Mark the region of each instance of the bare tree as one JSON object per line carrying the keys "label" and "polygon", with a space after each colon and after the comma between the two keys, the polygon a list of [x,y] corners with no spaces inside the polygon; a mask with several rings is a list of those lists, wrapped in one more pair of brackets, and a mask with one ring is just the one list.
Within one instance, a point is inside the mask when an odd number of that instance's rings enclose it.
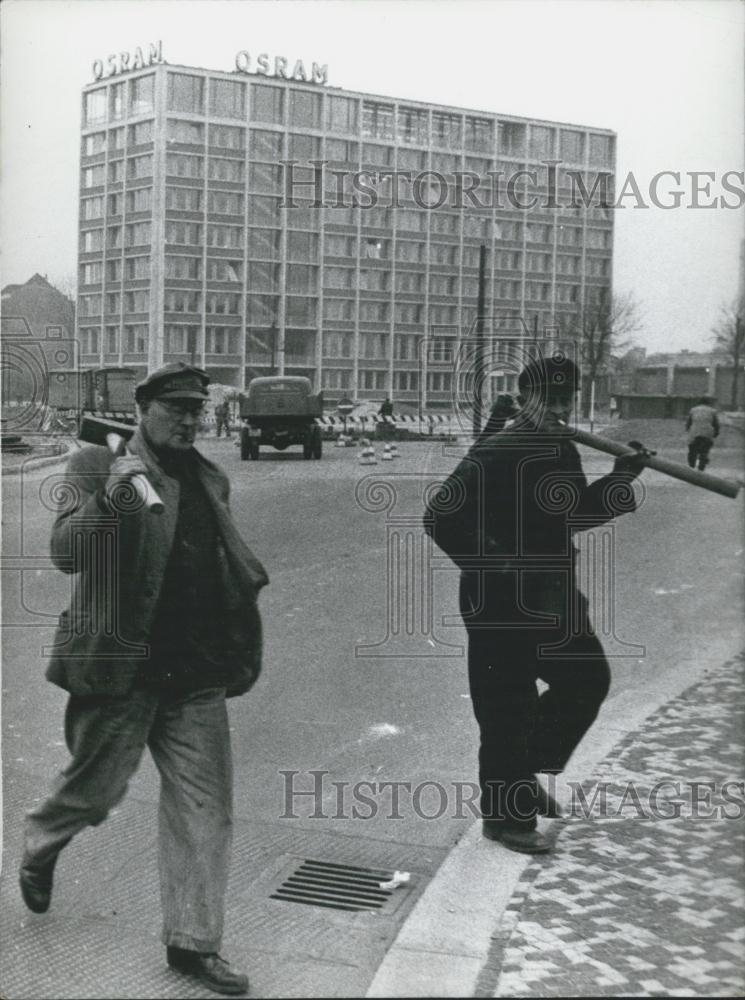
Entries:
{"label": "bare tree", "polygon": [[715,349],[723,354],[733,366],[733,373],[731,397],[731,407],[734,411],[738,405],[738,389],[741,359],[745,353],[745,296],[732,304],[721,308],[719,318],[713,329]]}
{"label": "bare tree", "polygon": [[632,293],[605,299],[588,301],[580,313],[562,318],[558,324],[563,337],[574,339],[577,345],[581,372],[582,412],[586,419],[590,413],[591,387],[596,379],[607,372],[611,355],[628,350],[632,347],[632,335],[639,330],[642,324],[638,303]]}

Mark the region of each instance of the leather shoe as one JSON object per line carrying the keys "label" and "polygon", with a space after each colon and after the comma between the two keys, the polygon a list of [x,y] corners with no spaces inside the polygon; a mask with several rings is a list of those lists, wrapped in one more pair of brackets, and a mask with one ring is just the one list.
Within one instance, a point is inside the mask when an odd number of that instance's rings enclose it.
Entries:
{"label": "leather shoe", "polygon": [[245,974],[234,972],[226,961],[217,954],[200,952],[167,946],[167,962],[170,967],[181,973],[195,978],[211,991],[227,995],[238,995],[247,993],[249,988],[248,978]]}
{"label": "leather shoe", "polygon": [[53,875],[58,855],[57,853],[51,859],[42,864],[34,864],[28,856],[24,856],[19,874],[19,880],[22,897],[28,909],[35,913],[43,913],[47,911],[50,905],[53,881]]}
{"label": "leather shoe", "polygon": [[564,818],[564,812],[560,804],[549,791],[542,786],[540,782],[536,779],[537,792],[535,798],[538,815],[551,819],[559,819]]}
{"label": "leather shoe", "polygon": [[500,820],[484,819],[482,823],[482,832],[486,838],[500,843],[507,848],[515,852],[532,855],[548,853],[551,849],[551,845],[537,829],[524,828],[507,824]]}

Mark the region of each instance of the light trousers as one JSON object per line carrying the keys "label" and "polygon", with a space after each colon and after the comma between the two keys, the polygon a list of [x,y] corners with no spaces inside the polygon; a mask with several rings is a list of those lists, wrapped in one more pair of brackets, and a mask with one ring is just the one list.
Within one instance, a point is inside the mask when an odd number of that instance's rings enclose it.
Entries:
{"label": "light trousers", "polygon": [[147,746],[160,773],[158,860],[163,918],[163,944],[204,952],[219,951],[224,921],[224,907],[232,834],[232,762],[224,688],[211,688],[185,694],[164,694],[138,687],[127,698],[70,696],[65,717],[65,737],[72,759],[54,783],[49,798],[26,815],[25,863],[40,863],[57,854],[74,835],[88,825],[98,825],[122,798]]}

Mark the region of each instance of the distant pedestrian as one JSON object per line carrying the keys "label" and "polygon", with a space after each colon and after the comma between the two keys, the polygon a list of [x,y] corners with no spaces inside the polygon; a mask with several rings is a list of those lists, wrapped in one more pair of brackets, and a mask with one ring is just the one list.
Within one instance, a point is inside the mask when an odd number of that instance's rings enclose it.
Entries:
{"label": "distant pedestrian", "polygon": [[539,773],[558,775],[594,720],[608,690],[611,671],[589,618],[587,598],[578,589],[573,533],[604,523],[636,507],[631,484],[643,467],[637,455],[617,459],[612,472],[587,484],[577,449],[565,429],[579,382],[579,372],[571,360],[553,358],[529,363],[518,378],[521,408],[509,427],[476,443],[428,504],[424,528],[461,569],[460,606],[468,637],[468,671],[472,705],[480,731],[479,774],[484,836],[520,853],[544,854],[551,845],[537,829],[537,814],[551,818],[561,814],[557,803],[536,778]]}
{"label": "distant pedestrian", "polygon": [[378,414],[381,418],[378,424],[377,431],[377,436],[381,439],[386,440],[392,436],[393,426],[393,403],[388,395],[379,407]]}
{"label": "distant pedestrian", "polygon": [[[46,678],[69,692],[64,731],[71,758],[46,799],[27,814],[20,882],[24,902],[35,913],[44,913],[50,905],[54,867],[60,851],[86,826],[100,824],[123,797],[147,745],[161,776],[158,828],[160,888],[168,965],[217,993],[243,994],[248,988],[247,976],[234,971],[220,955],[232,828],[232,768],[226,697],[246,693],[260,673],[261,625],[256,598],[268,577],[240,537],[228,509],[229,483],[223,472],[192,447],[210,380],[203,370],[174,363],[153,373],[135,389],[141,420],[128,446],[130,453],[116,458],[104,447],[87,447],[73,454],[66,473],[71,504],[59,513],[52,530],[52,559],[61,571],[78,576],[70,608],[61,617]],[[147,475],[163,501],[165,511],[157,516],[132,500],[131,476]]]}
{"label": "distant pedestrian", "polygon": [[714,406],[715,400],[709,396],[704,396],[699,401],[689,412],[685,426],[688,433],[688,465],[695,469],[697,461],[700,472],[705,469],[709,461],[709,453],[712,447],[714,440],[719,435],[720,427],[717,412]]}
{"label": "distant pedestrian", "polygon": [[230,427],[230,414],[228,402],[224,401],[215,406],[215,414],[217,425],[216,433],[218,438],[221,436],[222,429],[224,428],[227,438],[231,438]]}

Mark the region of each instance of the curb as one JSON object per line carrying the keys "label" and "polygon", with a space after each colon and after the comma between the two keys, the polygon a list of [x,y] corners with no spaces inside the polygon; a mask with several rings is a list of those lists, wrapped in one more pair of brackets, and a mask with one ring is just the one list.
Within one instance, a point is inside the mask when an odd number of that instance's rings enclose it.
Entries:
{"label": "curb", "polygon": [[[494,936],[498,936],[503,916],[522,873],[532,859],[499,848],[482,838],[479,821],[475,821],[449,854],[406,920],[377,970],[366,996],[374,998],[423,997],[460,997],[477,995],[479,977],[490,956]],[[593,726],[574,755],[563,776],[566,781],[583,781],[620,741],[643,725],[649,716],[701,679],[715,664],[724,662],[741,651],[740,639],[722,638],[714,648],[708,647],[705,655],[692,655],[667,676],[656,674],[644,688],[627,689],[607,700]]]}
{"label": "curb", "polygon": [[68,446],[66,451],[57,455],[40,457],[35,459],[31,458],[27,461],[19,465],[11,466],[7,468],[2,467],[2,477],[8,476],[19,475],[26,471],[30,471],[65,462],[73,450],[74,446],[72,444]]}

